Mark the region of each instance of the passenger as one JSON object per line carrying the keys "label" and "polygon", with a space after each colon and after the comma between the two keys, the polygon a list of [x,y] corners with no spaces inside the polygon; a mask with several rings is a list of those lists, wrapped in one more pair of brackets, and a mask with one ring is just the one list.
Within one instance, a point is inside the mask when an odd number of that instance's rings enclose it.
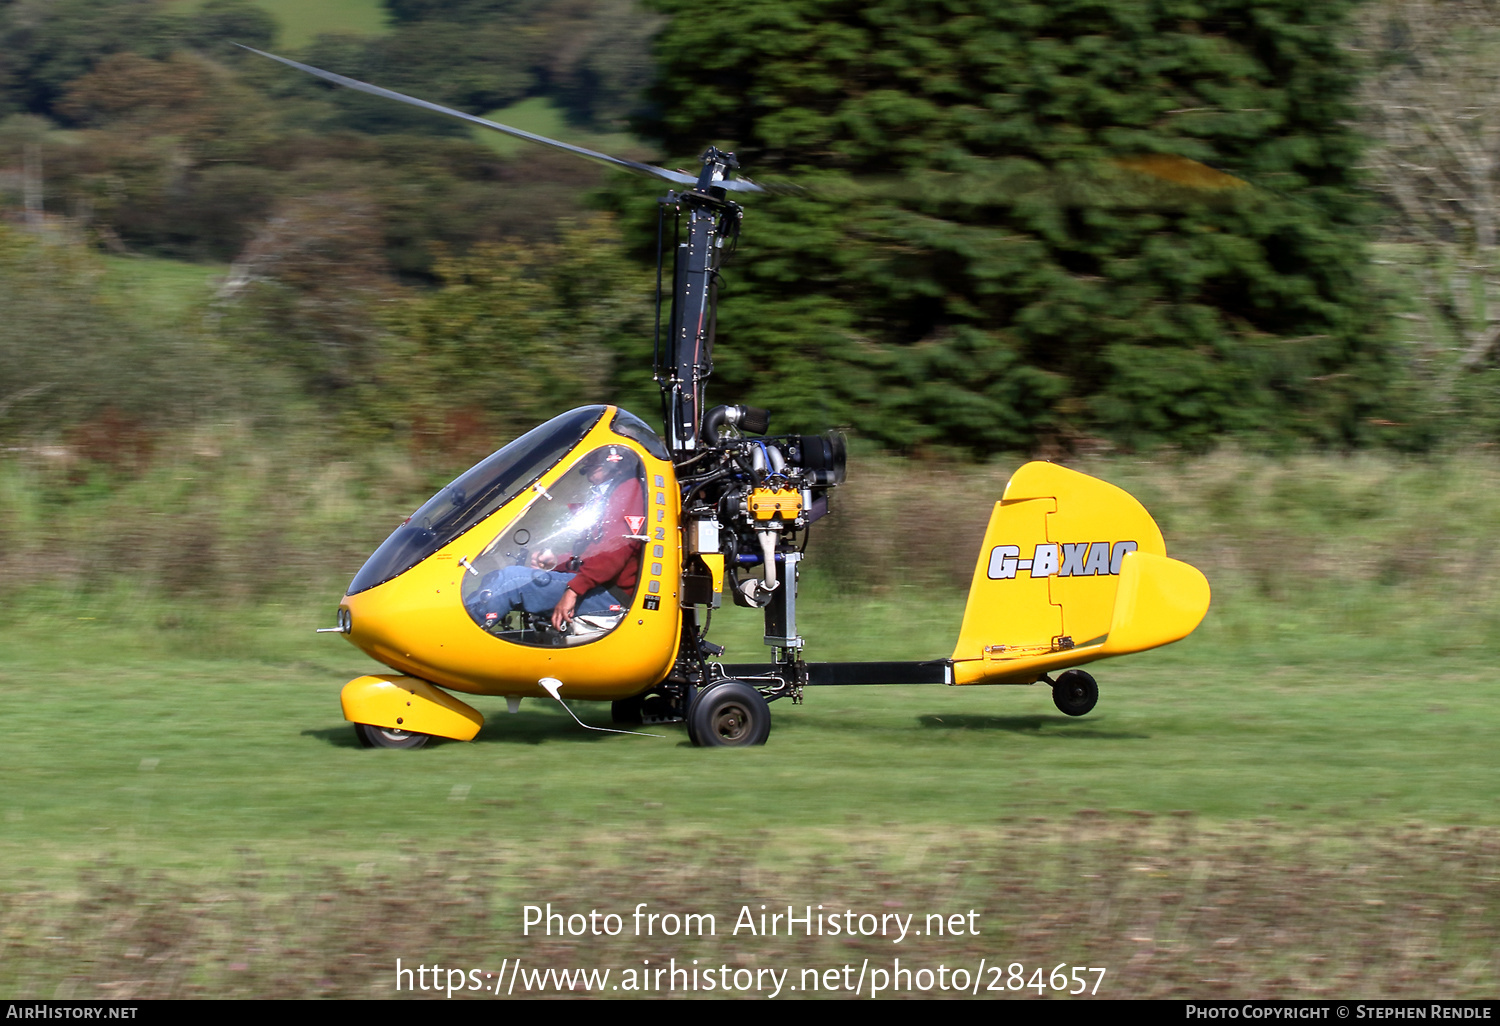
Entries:
{"label": "passenger", "polygon": [[577,468],[590,482],[589,496],[578,511],[588,530],[577,542],[577,553],[558,556],[550,548],[531,553],[528,564],[508,566],[487,574],[468,610],[478,623],[488,624],[518,609],[537,615],[550,611],[553,628],[562,632],[576,615],[613,615],[621,613],[638,580],[641,544],[638,538],[644,525],[644,497],[636,469],[638,458],[625,446],[612,445],[587,454]]}

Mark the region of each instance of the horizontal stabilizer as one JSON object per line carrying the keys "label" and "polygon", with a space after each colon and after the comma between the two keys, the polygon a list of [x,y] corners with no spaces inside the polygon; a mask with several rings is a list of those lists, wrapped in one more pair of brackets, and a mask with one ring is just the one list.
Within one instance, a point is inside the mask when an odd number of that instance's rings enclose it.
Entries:
{"label": "horizontal stabilizer", "polygon": [[1128,654],[1179,641],[1197,628],[1210,604],[1210,586],[1201,571],[1187,563],[1165,557],[1138,552],[1125,556],[1109,631],[1099,657]]}

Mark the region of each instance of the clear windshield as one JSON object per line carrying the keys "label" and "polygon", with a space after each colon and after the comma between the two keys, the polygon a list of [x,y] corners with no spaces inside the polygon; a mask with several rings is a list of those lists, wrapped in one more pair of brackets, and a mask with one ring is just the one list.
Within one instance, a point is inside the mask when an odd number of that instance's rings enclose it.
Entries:
{"label": "clear windshield", "polygon": [[523,435],[455,479],[408,518],[371,556],[352,581],[347,592],[352,595],[393,579],[453,540],[528,487],[554,465],[596,425],[607,407],[587,406],[565,413]]}
{"label": "clear windshield", "polygon": [[[529,508],[467,559],[473,573],[465,574],[461,596],[470,615],[484,630],[520,644],[551,645],[587,643],[613,630],[633,601],[639,575],[646,520],[644,465],[626,445],[608,445],[580,455],[574,471],[558,479],[531,501]],[[574,593],[576,620],[565,633],[550,629],[555,608],[568,590]]]}
{"label": "clear windshield", "polygon": [[671,461],[671,455],[665,444],[652,428],[642,419],[620,408],[611,422],[611,429],[621,436],[639,441],[650,454],[663,461]]}

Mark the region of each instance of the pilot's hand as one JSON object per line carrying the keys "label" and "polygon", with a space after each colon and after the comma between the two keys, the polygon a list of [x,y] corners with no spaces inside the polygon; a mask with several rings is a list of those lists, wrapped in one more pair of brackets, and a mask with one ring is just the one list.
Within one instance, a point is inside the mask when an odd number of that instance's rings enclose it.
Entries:
{"label": "pilot's hand", "polygon": [[573,619],[577,601],[577,594],[570,589],[566,589],[558,603],[554,608],[551,621],[554,628],[560,632],[564,630],[567,624]]}
{"label": "pilot's hand", "polygon": [[557,558],[554,552],[549,548],[539,551],[533,551],[530,557],[530,566],[535,569],[552,570],[557,564]]}

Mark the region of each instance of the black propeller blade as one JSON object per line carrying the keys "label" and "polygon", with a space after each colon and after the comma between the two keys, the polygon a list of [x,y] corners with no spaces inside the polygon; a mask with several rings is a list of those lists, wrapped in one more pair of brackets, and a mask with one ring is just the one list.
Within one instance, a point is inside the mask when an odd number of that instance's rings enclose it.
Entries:
{"label": "black propeller blade", "polygon": [[[511,127],[434,103],[330,72],[241,44],[234,45],[347,88],[394,100],[466,121],[493,130],[683,187],[692,188],[699,184],[698,176],[612,156]],[[711,186],[733,192],[762,193],[769,191],[748,179],[716,179]]]}

